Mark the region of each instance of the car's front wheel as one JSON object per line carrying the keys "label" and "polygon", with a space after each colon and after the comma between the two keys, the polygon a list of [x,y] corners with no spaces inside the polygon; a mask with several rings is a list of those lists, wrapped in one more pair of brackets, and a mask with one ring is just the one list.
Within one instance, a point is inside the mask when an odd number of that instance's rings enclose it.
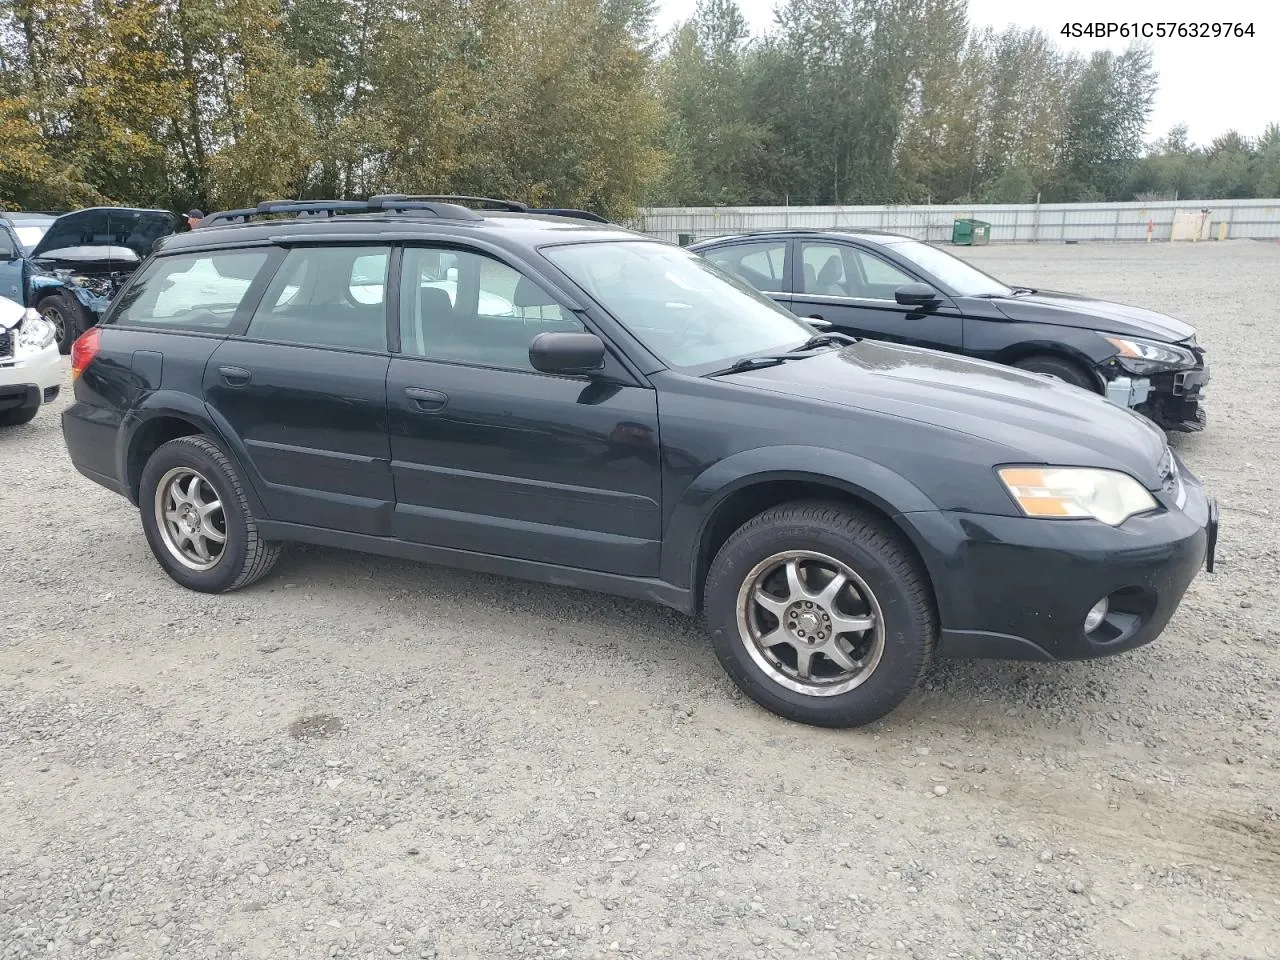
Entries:
{"label": "car's front wheel", "polygon": [[144,531],[153,554],[173,580],[190,589],[213,594],[245,587],[265,575],[277,561],[281,545],[263,540],[252,516],[240,482],[230,461],[214,443],[204,436],[187,436],[165,443],[154,452],[144,468],[140,481],[139,506]]}
{"label": "car's front wheel", "polygon": [[1050,355],[1033,355],[1016,361],[1012,364],[1017,368],[1050,377],[1091,392],[1098,393],[1098,385],[1094,377],[1082,366],[1073,361]]}
{"label": "car's front wheel", "polygon": [[879,719],[897,707],[913,689],[928,666],[936,641],[936,619],[926,576],[897,535],[875,517],[835,503],[794,502],[769,509],[742,526],[724,544],[711,565],[705,589],[704,607],[718,660],[743,691],[760,705],[788,719],[826,727],[854,727]]}
{"label": "car's front wheel", "polygon": [[71,296],[62,293],[49,296],[40,302],[38,309],[42,316],[53,325],[59,350],[62,355],[68,355],[76,339],[95,322],[87,310]]}

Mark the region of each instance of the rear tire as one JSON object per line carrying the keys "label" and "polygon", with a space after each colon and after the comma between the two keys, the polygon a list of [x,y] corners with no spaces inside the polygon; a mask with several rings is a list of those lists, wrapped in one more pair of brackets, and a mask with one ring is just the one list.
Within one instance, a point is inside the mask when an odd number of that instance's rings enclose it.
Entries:
{"label": "rear tire", "polygon": [[1099,392],[1096,380],[1080,365],[1071,360],[1049,355],[1035,355],[1015,361],[1012,365],[1026,371],[1048,375],[1069,384],[1095,393]]}
{"label": "rear tire", "polygon": [[49,295],[39,303],[38,310],[44,318],[54,325],[59,352],[63,355],[69,354],[74,341],[85,331],[94,325],[95,321],[91,314],[74,298],[64,293]]}
{"label": "rear tire", "polygon": [[252,584],[270,571],[281,553],[281,545],[262,540],[233,465],[217,445],[204,436],[186,436],[167,442],[153,453],[142,472],[138,499],[143,528],[153,554],[171,578],[186,588],[207,593],[227,592]]}
{"label": "rear tire", "polygon": [[772,712],[789,719],[822,727],[845,728],[871,723],[892,711],[909,695],[929,665],[936,642],[937,626],[928,579],[896,533],[875,517],[840,504],[808,501],[778,505],[750,520],[729,537],[713,561],[705,586],[704,605],[714,649],[724,669],[747,696]]}

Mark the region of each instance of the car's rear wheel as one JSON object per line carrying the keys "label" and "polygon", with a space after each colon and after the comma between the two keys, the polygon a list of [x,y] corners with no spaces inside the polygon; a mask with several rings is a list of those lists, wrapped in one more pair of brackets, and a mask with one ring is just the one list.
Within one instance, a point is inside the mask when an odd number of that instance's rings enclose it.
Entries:
{"label": "car's rear wheel", "polygon": [[76,339],[95,322],[89,312],[71,296],[62,293],[51,295],[39,302],[38,309],[42,316],[54,326],[58,348],[61,354],[68,355]]}
{"label": "car's rear wheel", "polygon": [[231,462],[216,445],[204,436],[187,436],[165,443],[152,454],[141,475],[138,504],[145,533],[154,556],[175,581],[193,590],[212,593],[229,591],[248,585],[265,575],[279,558],[280,545],[262,540]]}
{"label": "car's rear wheel", "polygon": [[1069,384],[1096,393],[1098,392],[1098,386],[1095,380],[1083,366],[1067,359],[1048,355],[1034,355],[1017,360],[1012,365],[1020,369],[1050,376]]}
{"label": "car's rear wheel", "polygon": [[851,727],[873,722],[896,708],[911,692],[928,665],[936,640],[937,627],[927,578],[896,534],[874,517],[835,503],[794,502],[766,510],[731,535],[715,557],[706,582],[704,606],[715,652],[727,672],[747,695],[769,710],[793,720],[826,727]]}

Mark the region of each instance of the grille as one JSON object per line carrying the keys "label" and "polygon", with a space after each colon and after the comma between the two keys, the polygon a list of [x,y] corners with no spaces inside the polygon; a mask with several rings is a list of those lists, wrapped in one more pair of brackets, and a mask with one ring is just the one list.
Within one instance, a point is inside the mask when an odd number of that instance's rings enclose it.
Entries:
{"label": "grille", "polygon": [[12,331],[8,330],[0,331],[0,358],[8,358],[12,356],[14,352],[14,337]]}

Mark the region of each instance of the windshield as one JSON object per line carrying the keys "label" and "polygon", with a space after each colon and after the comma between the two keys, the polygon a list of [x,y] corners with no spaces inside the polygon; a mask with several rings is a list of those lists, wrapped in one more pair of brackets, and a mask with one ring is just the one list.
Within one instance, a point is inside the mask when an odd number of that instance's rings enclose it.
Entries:
{"label": "windshield", "polygon": [[48,230],[48,224],[14,224],[14,229],[18,239],[25,253],[29,254]]}
{"label": "windshield", "polygon": [[772,301],[703,258],[668,244],[640,241],[585,243],[544,248],[545,255],[616,317],[641,342],[671,368],[691,368],[799,345],[812,335],[812,330]]}
{"label": "windshield", "polygon": [[956,295],[968,297],[999,296],[1010,296],[1014,293],[1011,288],[980,271],[964,261],[938,248],[919,241],[909,240],[892,244],[893,251],[921,268],[953,291]]}

